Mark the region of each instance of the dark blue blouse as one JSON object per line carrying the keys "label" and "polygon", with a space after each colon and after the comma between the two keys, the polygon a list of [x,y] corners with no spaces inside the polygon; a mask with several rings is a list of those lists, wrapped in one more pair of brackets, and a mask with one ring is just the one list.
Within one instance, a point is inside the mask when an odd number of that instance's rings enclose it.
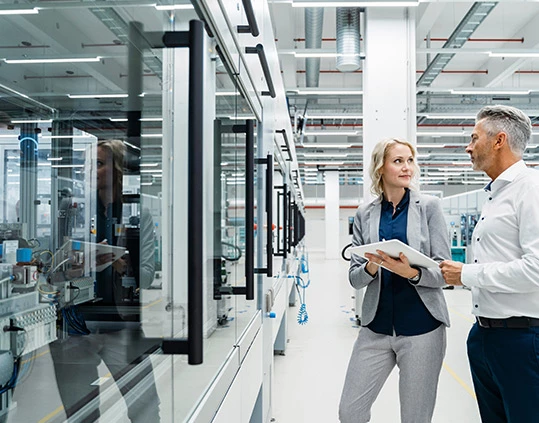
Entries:
{"label": "dark blue blouse", "polygon": [[[422,301],[414,286],[407,279],[382,268],[382,283],[378,307],[374,320],[366,327],[379,334],[412,336],[427,333],[437,328],[441,323],[432,316]],[[397,239],[407,244],[407,225],[410,193],[407,188],[405,194],[393,213],[393,204],[384,199],[382,205],[379,228],[379,241]]]}

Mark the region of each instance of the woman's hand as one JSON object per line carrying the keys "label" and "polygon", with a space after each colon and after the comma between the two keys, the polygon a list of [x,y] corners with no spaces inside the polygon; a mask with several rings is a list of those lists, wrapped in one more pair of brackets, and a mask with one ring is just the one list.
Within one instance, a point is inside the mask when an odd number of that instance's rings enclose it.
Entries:
{"label": "woman's hand", "polygon": [[[378,254],[365,253],[365,257],[369,260],[368,267],[371,263],[374,266],[381,266],[402,277],[408,279],[412,278],[418,275],[418,270],[410,266],[409,262],[406,256],[402,253],[399,254],[399,258],[393,258],[388,255],[382,250],[376,250]],[[366,269],[372,274],[369,270],[369,268]]]}

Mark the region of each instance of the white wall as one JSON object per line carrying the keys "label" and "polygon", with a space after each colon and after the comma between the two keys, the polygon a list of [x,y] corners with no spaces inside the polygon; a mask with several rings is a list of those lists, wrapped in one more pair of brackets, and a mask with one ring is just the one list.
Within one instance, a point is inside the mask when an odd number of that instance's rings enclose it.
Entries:
{"label": "white wall", "polygon": [[[324,253],[326,244],[325,235],[325,212],[324,208],[306,208],[306,212],[305,216],[306,222],[306,244],[308,252]],[[351,235],[348,235],[348,217],[354,217],[356,210],[355,206],[354,208],[339,208],[339,258],[341,249],[351,242]]]}

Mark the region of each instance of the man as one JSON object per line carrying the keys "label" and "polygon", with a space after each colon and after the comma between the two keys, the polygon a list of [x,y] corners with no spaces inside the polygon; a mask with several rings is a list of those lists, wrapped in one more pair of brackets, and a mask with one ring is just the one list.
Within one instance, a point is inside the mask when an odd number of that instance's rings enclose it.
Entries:
{"label": "man", "polygon": [[463,285],[471,288],[474,313],[477,321],[470,331],[467,343],[470,366],[482,421],[486,423],[529,423],[537,421],[539,414],[539,235],[539,171],[526,167],[522,158],[531,134],[531,120],[520,110],[507,106],[487,106],[479,111],[469,145],[465,149],[470,155],[474,170],[484,171],[492,180],[485,188],[489,196],[483,207],[481,216],[473,232],[472,243],[473,260],[469,265],[447,260],[440,264],[444,278],[449,285]]}

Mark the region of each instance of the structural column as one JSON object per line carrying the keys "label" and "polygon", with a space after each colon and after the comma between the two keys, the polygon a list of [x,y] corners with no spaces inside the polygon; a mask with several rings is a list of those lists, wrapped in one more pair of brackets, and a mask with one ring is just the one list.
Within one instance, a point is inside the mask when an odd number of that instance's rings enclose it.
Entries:
{"label": "structural column", "polygon": [[415,9],[403,7],[371,7],[366,9],[364,38],[365,42],[365,61],[363,75],[363,136],[364,202],[373,198],[370,192],[371,181],[368,174],[373,148],[378,141],[385,138],[394,137],[402,138],[415,144],[416,132],[416,69],[415,46]]}
{"label": "structural column", "polygon": [[326,246],[325,250],[327,259],[338,259],[340,255],[339,234],[339,171],[325,171],[325,232]]}

